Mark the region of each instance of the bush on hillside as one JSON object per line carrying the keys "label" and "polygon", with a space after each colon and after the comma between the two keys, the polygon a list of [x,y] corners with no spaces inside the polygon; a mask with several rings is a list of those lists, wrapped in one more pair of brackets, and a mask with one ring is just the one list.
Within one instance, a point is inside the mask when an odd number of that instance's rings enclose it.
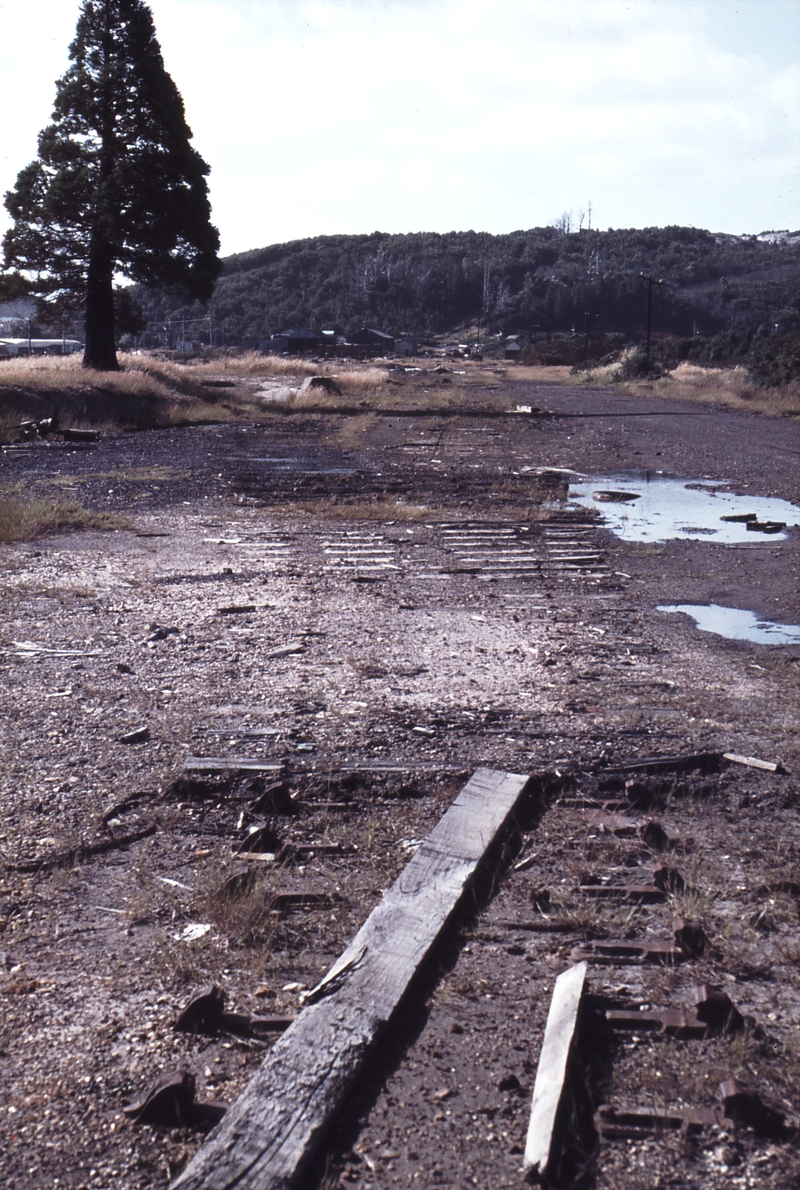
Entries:
{"label": "bush on hillside", "polygon": [[757,336],[753,341],[747,360],[747,372],[754,383],[762,387],[775,387],[795,381],[800,381],[800,335],[772,335],[767,337]]}

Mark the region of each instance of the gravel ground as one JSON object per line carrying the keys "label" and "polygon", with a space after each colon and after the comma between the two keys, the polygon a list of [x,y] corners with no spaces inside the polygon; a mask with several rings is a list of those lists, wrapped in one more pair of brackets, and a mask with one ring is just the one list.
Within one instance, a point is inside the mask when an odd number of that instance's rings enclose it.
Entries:
{"label": "gravel ground", "polygon": [[[725,481],[741,492],[797,501],[797,424],[604,393],[506,383],[510,404],[536,404],[555,416],[506,419],[276,416],[262,426],[193,428],[109,437],[92,450],[30,445],[3,453],[5,480],[132,518],[134,529],[58,537],[2,549],[0,848],[2,852],[2,1133],[6,1183],[20,1189],[165,1186],[202,1141],[202,1132],[132,1124],[123,1112],[162,1072],[185,1066],[197,1077],[198,1100],[231,1102],[257,1068],[270,1038],[176,1034],[173,1020],[197,989],[215,981],[237,1012],[293,1014],[478,765],[546,774],[513,854],[472,916],[462,920],[348,1102],[308,1186],[519,1186],[531,1089],[553,982],[577,944],[593,937],[666,937],[676,913],[701,922],[711,942],[704,956],[673,968],[592,967],[588,984],[594,997],[671,1006],[701,982],[719,983],[763,1032],[703,1041],[604,1036],[595,1028],[579,1052],[586,1100],[579,1106],[559,1183],[611,1188],[800,1186],[796,1147],[744,1131],[597,1144],[584,1120],[599,1103],[713,1106],[719,1079],[732,1073],[797,1123],[798,903],[776,883],[800,883],[796,719],[799,649],[727,641],[655,610],[660,604],[719,602],[797,624],[798,530],[738,549],[700,541],[636,547],[611,536],[594,514],[567,504],[565,467],[590,475],[650,467],[685,478]],[[654,816],[676,836],[667,861],[682,871],[688,889],[664,905],[623,907],[577,891],[588,879],[628,872],[643,880],[665,856],[643,842],[596,828],[574,799],[601,797],[602,770],[640,756],[729,750],[783,762],[787,776],[737,767],[648,778]],[[276,862],[253,862],[253,881],[240,897],[219,892],[251,827],[265,825],[267,853],[292,844]],[[264,794],[276,777],[257,773],[184,774],[186,757],[245,758],[281,766],[286,790]],[[306,905],[279,909],[275,896],[305,893]],[[125,744],[120,737],[146,726],[147,739]],[[541,931],[556,918],[567,932]]]}

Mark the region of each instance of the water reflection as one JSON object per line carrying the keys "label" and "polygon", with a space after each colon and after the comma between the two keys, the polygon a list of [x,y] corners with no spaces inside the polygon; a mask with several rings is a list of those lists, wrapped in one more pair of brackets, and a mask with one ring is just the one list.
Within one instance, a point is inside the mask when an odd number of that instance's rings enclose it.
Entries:
{"label": "water reflection", "polygon": [[723,544],[766,542],[786,537],[785,528],[776,528],[779,524],[788,527],[800,524],[800,508],[781,499],[743,495],[722,489],[725,485],[712,481],[667,478],[653,471],[608,476],[570,484],[570,498],[579,504],[600,510],[608,528],[626,541],[661,542],[671,539],[702,540]]}
{"label": "water reflection", "polygon": [[760,619],[752,611],[725,607],[718,605],[684,605],[661,605],[656,610],[668,613],[683,613],[693,618],[699,630],[723,636],[729,639],[743,640],[766,645],[800,644],[800,625],[784,625]]}

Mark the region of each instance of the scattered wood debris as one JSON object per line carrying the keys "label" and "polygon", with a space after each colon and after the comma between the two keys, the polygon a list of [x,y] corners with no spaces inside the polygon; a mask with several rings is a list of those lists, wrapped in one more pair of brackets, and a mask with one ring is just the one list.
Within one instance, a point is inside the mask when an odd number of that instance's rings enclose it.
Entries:
{"label": "scattered wood debris", "polygon": [[224,1124],[202,1148],[174,1184],[184,1190],[234,1187],[238,1190],[276,1190],[294,1180],[311,1157],[345,1093],[464,894],[488,848],[502,832],[528,784],[528,777],[480,768],[466,786],[323,981],[305,997],[305,1010],[271,1050],[260,1072],[230,1110]]}

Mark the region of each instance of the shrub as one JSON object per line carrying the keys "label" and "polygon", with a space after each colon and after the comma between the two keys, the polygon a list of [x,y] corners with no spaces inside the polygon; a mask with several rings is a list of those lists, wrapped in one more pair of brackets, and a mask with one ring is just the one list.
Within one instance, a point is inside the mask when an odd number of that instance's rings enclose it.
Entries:
{"label": "shrub", "polygon": [[766,337],[756,337],[753,341],[747,360],[747,372],[754,383],[762,387],[777,387],[800,379],[800,335],[773,335]]}
{"label": "shrub", "polygon": [[617,376],[618,380],[629,380],[645,378],[655,373],[660,375],[651,357],[638,347],[625,353],[620,361]]}

